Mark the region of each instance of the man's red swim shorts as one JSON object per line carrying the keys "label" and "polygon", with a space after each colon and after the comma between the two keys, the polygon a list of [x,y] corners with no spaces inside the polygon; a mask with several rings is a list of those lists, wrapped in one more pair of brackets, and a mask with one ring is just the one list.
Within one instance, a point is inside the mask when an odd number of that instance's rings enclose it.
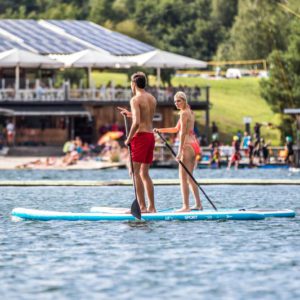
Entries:
{"label": "man's red swim shorts", "polygon": [[155,145],[155,141],[154,134],[151,132],[139,132],[135,134],[130,143],[131,145],[132,154],[132,158],[133,162],[149,164],[151,164],[153,160],[153,154]]}

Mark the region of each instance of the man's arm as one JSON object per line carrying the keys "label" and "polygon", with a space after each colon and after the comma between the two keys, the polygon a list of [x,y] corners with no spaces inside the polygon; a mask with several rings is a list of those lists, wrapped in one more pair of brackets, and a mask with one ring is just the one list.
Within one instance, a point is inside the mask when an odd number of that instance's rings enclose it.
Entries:
{"label": "man's arm", "polygon": [[126,108],[122,107],[117,107],[117,108],[120,112],[121,114],[127,116],[125,117],[130,117],[131,118],[132,117],[132,113],[127,110]]}
{"label": "man's arm", "polygon": [[138,129],[140,124],[140,108],[137,102],[137,100],[136,98],[132,98],[130,102],[131,111],[132,117],[132,124],[130,130],[130,131],[126,140],[125,143],[127,145],[129,144],[132,138]]}

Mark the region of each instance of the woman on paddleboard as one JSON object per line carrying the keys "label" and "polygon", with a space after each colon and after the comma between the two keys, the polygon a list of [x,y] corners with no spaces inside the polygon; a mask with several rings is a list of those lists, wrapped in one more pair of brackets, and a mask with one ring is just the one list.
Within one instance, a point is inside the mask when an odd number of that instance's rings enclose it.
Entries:
{"label": "woman on paddleboard", "polygon": [[[178,153],[176,159],[181,161],[187,168],[192,175],[196,161],[197,157],[200,153],[200,147],[198,142],[195,136],[194,131],[195,116],[193,112],[187,102],[187,98],[185,92],[177,92],[174,97],[174,101],[176,108],[180,110],[179,114],[180,118],[176,126],[175,127],[154,129],[154,132],[165,133],[179,133],[179,146]],[[183,200],[183,204],[182,208],[177,211],[180,212],[188,212],[191,210],[189,204],[189,189],[191,189],[195,199],[195,206],[191,209],[202,210],[202,206],[200,198],[198,186],[195,184],[181,165],[179,165],[179,174],[181,186],[181,191]]]}

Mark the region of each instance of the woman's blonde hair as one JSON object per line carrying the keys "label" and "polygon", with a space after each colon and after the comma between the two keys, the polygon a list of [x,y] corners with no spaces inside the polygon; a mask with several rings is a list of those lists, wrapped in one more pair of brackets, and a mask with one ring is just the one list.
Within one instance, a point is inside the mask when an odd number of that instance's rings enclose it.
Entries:
{"label": "woman's blonde hair", "polygon": [[185,93],[181,91],[179,91],[174,95],[174,99],[178,99],[179,98],[183,100],[187,103],[187,97]]}

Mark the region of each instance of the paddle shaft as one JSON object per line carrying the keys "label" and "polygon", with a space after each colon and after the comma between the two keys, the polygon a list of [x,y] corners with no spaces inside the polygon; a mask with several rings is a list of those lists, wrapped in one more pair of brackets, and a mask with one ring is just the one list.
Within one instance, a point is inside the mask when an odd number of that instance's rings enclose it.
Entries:
{"label": "paddle shaft", "polygon": [[[178,162],[184,169],[190,177],[199,188],[205,196],[214,209],[217,211],[217,209],[213,202],[211,200],[194,177],[181,160],[178,161]],[[167,147],[171,152],[174,157],[175,158],[176,158],[176,154],[174,150],[172,148],[168,143],[166,139],[160,134],[162,133],[157,132],[160,137],[164,142]]]}
{"label": "paddle shaft", "polygon": [[[131,207],[131,211],[133,215],[139,219],[141,219],[141,212],[139,204],[137,199],[136,184],[135,180],[133,164],[132,157],[132,152],[130,142],[128,145],[129,154],[130,158],[131,174],[132,172],[133,183],[135,195],[135,199]],[[126,133],[126,137],[128,137],[129,131],[128,125],[128,121],[126,115],[123,115],[124,119]],[[134,206],[136,210],[135,214],[132,210]]]}

